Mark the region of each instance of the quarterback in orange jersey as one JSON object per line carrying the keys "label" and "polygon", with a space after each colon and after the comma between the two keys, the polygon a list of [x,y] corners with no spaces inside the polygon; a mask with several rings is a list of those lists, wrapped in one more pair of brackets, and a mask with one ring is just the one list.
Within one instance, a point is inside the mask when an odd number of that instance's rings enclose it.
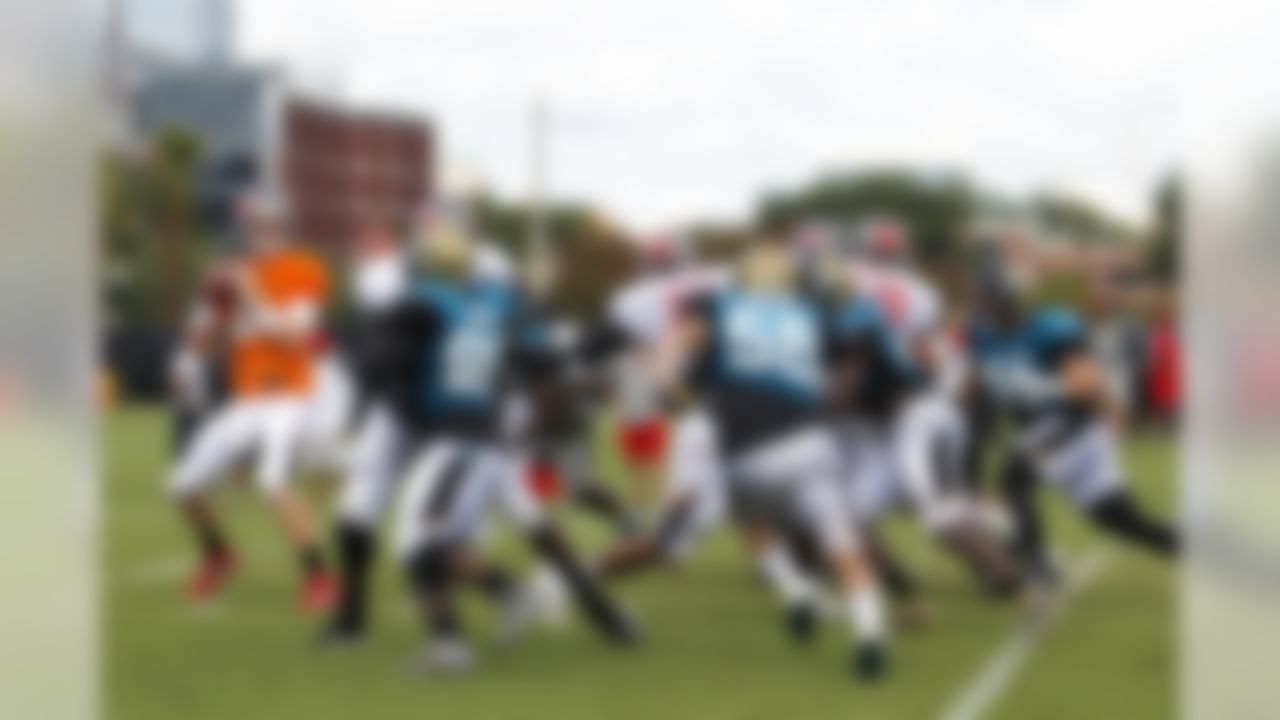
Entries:
{"label": "quarterback in orange jersey", "polygon": [[[224,289],[220,312],[209,316],[224,337],[230,393],[226,401],[205,419],[186,443],[170,478],[170,490],[193,529],[202,550],[202,561],[188,589],[193,600],[204,600],[216,594],[236,566],[236,556],[223,534],[207,496],[211,487],[240,463],[248,461],[255,481],[297,551],[305,575],[299,603],[305,612],[324,612],[332,602],[337,588],[325,567],[309,511],[289,485],[307,429],[307,412],[318,374],[321,351],[321,316],[329,291],[329,276],[321,260],[293,244],[285,209],[261,200],[241,209],[248,242],[243,253],[221,269],[218,286]],[[209,346],[201,347],[199,331],[190,334],[184,352],[209,352]]]}

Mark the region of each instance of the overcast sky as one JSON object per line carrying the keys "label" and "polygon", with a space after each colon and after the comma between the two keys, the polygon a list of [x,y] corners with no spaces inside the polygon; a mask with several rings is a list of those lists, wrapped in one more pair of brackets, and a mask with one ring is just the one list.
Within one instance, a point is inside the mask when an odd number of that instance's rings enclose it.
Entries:
{"label": "overcast sky", "polygon": [[528,183],[528,109],[535,94],[546,94],[553,109],[551,186],[555,196],[588,199],[643,230],[694,218],[745,218],[765,190],[795,186],[826,170],[885,162],[960,169],[995,189],[1018,194],[1044,187],[1080,194],[1134,220],[1144,217],[1153,182],[1177,160],[1185,112],[1177,93],[1193,48],[1206,51],[1204,13],[1178,12],[1176,3],[1133,0],[633,0],[254,0],[238,4],[241,53],[248,58],[282,61],[306,84],[354,101],[423,111],[439,125],[446,169],[453,175],[478,176],[506,195],[523,195]]}

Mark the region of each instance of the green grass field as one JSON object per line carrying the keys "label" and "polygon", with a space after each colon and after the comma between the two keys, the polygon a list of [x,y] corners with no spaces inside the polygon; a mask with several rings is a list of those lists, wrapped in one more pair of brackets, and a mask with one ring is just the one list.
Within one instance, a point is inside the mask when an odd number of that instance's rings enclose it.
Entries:
{"label": "green grass field", "polygon": [[[399,575],[386,561],[379,566],[376,627],[368,645],[346,653],[318,653],[310,643],[315,627],[294,610],[295,567],[266,512],[252,491],[230,486],[219,498],[244,564],[225,596],[211,607],[191,608],[183,601],[182,586],[194,558],[189,540],[162,492],[169,437],[162,413],[125,408],[106,420],[104,704],[113,720],[435,717],[453,719],[727,720],[855,717],[878,720],[942,717],[1019,627],[1015,611],[983,602],[964,576],[905,523],[891,528],[895,543],[922,576],[939,612],[938,623],[926,631],[896,636],[894,675],[878,687],[857,686],[844,674],[845,631],[832,624],[815,646],[800,650],[785,642],[771,598],[757,587],[730,536],[718,534],[678,570],[649,575],[617,589],[648,630],[646,646],[631,652],[612,651],[577,624],[564,633],[535,632],[517,647],[499,651],[484,645],[489,609],[478,599],[466,607],[481,656],[480,671],[467,678],[446,680],[411,676],[405,668],[422,635],[408,608]],[[1101,559],[1095,581],[1080,589],[990,708],[988,717],[1015,720],[1070,718],[1165,718],[1174,716],[1175,648],[1175,574],[1161,562],[1108,542],[1080,522],[1058,497],[1044,494],[1050,525],[1068,564]],[[1174,509],[1173,452],[1169,440],[1141,438],[1129,447],[1130,466],[1140,495],[1163,514]],[[583,547],[601,548],[606,538],[592,520],[565,517]],[[504,555],[516,561],[528,560],[519,546],[499,540]],[[308,492],[327,510],[328,488],[316,481]]]}

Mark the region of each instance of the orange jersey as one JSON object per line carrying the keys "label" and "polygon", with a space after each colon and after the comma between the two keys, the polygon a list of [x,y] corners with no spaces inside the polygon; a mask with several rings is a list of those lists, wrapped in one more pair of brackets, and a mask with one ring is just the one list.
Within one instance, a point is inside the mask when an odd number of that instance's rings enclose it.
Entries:
{"label": "orange jersey", "polygon": [[[290,339],[274,336],[247,323],[235,334],[230,357],[232,389],[237,396],[248,397],[270,394],[305,395],[311,390],[318,347],[313,337]],[[248,260],[247,271],[256,295],[269,312],[283,311],[301,304],[310,305],[316,313],[322,310],[329,292],[328,273],[320,260],[308,252],[291,248]],[[241,306],[236,309],[245,313],[245,307]]]}

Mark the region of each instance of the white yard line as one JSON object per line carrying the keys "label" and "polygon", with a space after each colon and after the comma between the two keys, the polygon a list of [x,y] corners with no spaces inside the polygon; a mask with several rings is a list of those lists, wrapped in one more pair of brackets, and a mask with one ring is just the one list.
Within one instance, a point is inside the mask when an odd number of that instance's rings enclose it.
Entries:
{"label": "white yard line", "polygon": [[985,715],[998,699],[1003,695],[1046,633],[1066,610],[1072,600],[1094,582],[1112,559],[1111,551],[1098,546],[1088,553],[1078,564],[1070,575],[1064,593],[1054,604],[1042,621],[1021,627],[993,654],[979,672],[947,708],[941,716],[944,720],[977,720]]}

